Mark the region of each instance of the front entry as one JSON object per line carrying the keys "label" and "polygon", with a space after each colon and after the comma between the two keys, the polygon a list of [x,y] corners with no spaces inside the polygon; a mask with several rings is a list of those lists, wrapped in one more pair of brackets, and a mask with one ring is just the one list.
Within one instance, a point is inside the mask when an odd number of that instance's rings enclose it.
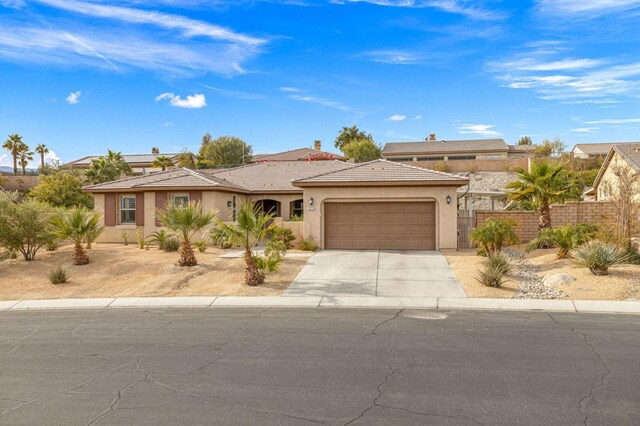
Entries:
{"label": "front entry", "polygon": [[413,202],[399,201],[397,202],[366,202],[326,203],[324,210],[324,229],[325,249],[369,249],[410,250],[436,250],[436,213],[435,202]]}

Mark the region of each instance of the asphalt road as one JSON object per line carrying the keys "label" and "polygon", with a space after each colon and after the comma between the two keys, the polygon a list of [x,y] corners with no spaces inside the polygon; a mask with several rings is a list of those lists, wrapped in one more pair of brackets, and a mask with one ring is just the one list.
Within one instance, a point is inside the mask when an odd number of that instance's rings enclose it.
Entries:
{"label": "asphalt road", "polygon": [[0,424],[62,425],[111,424],[185,425],[194,424],[440,424],[543,424],[554,425],[593,424],[640,424],[640,316],[452,311],[309,309],[123,309],[67,311],[0,312]]}

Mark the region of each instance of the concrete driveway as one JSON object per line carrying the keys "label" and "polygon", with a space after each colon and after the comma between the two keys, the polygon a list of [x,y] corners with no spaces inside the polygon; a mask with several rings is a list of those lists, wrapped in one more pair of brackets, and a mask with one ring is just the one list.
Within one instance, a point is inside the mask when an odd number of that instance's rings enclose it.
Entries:
{"label": "concrete driveway", "polygon": [[347,251],[335,250],[325,250],[314,255],[288,288],[284,295],[345,296],[415,297],[467,297],[453,273],[446,259],[439,251],[429,251],[351,250]]}

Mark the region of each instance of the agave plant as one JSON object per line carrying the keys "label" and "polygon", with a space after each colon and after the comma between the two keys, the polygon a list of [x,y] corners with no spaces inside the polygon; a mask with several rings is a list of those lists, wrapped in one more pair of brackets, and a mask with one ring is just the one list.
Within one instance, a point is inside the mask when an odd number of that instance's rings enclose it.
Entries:
{"label": "agave plant", "polygon": [[556,228],[547,228],[542,230],[536,239],[532,240],[527,246],[526,250],[530,251],[540,247],[554,247],[558,248],[557,259],[565,259],[569,257],[571,250],[593,239],[597,231],[597,226],[592,224],[578,224],[576,225],[568,225]]}
{"label": "agave plant", "polygon": [[195,233],[199,231],[211,223],[215,218],[216,214],[212,211],[206,210],[201,203],[196,202],[185,205],[170,204],[162,210],[158,210],[158,218],[169,230],[174,232],[180,237],[181,241],[180,256],[178,264],[181,266],[191,266],[198,265],[192,245],[192,239]]}
{"label": "agave plant", "polygon": [[587,267],[593,275],[609,275],[609,267],[626,263],[628,263],[630,259],[629,253],[624,249],[615,245],[595,241],[586,244],[576,249],[574,253],[575,262],[578,266]]}
{"label": "agave plant", "polygon": [[218,220],[217,230],[215,232],[217,237],[223,237],[235,245],[242,247],[245,252],[244,258],[246,264],[245,281],[248,286],[256,286],[263,283],[265,279],[265,274],[257,266],[252,250],[257,244],[266,241],[276,225],[270,222],[274,214],[263,212],[260,207],[251,203],[244,203],[239,206],[236,222],[228,224]]}
{"label": "agave plant", "polygon": [[74,264],[79,265],[89,264],[89,259],[83,246],[89,237],[95,239],[103,231],[104,227],[100,225],[100,214],[85,208],[78,207],[68,210],[61,210],[56,213],[51,221],[53,228],[52,233],[63,240],[67,239],[71,239],[75,245],[73,254]]}

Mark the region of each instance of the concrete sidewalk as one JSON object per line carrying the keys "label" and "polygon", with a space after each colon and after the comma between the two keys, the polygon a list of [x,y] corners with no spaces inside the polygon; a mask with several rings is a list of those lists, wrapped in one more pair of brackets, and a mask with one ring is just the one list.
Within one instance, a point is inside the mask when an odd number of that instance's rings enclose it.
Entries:
{"label": "concrete sidewalk", "polygon": [[207,308],[242,307],[289,307],[312,308],[405,308],[409,309],[474,310],[538,311],[561,312],[640,314],[640,301],[612,301],[566,300],[506,299],[442,297],[438,298],[347,296],[324,297],[320,296],[265,296],[259,297],[237,296],[209,297],[141,297],[119,298],[75,299],[0,301],[0,311],[13,310],[70,309],[141,308],[161,308],[184,307]]}

